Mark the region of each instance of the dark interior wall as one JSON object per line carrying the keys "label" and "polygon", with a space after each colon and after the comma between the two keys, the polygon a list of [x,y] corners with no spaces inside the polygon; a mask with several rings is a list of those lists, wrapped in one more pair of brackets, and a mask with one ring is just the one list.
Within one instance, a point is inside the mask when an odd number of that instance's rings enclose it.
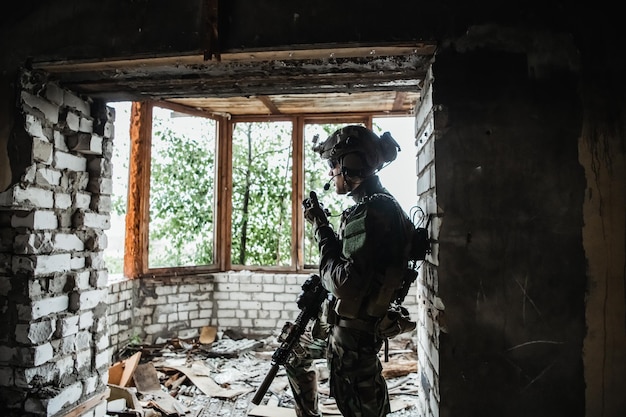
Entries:
{"label": "dark interior wall", "polygon": [[439,238],[439,295],[446,305],[446,324],[449,331],[440,338],[441,416],[584,416],[584,383],[582,349],[585,332],[584,304],[586,291],[586,269],[582,238],[582,204],[585,187],[584,172],[578,160],[578,142],[581,126],[581,100],[577,95],[577,78],[570,73],[537,80],[529,75],[527,55],[519,53],[498,53],[478,49],[462,54],[451,51],[439,55],[433,69],[435,76],[434,103],[441,106],[439,136],[436,143],[437,202],[443,214]]}

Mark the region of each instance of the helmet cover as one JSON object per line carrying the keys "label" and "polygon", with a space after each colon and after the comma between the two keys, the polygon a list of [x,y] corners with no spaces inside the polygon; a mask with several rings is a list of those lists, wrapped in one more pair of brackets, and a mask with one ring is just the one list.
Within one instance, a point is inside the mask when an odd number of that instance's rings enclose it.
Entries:
{"label": "helmet cover", "polygon": [[345,155],[356,153],[365,166],[361,167],[371,172],[379,171],[386,163],[392,162],[395,159],[400,148],[398,144],[388,131],[380,137],[370,130],[360,125],[349,125],[339,129],[329,136],[325,141],[314,145],[313,151],[319,153],[322,159],[342,161]]}

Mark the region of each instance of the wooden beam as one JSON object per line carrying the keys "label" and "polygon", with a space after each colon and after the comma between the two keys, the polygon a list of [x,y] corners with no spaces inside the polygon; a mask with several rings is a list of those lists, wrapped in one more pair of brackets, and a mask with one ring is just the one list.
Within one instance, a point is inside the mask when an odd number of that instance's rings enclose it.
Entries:
{"label": "wooden beam", "polygon": [[330,45],[300,45],[293,49],[271,50],[250,49],[243,51],[225,51],[221,53],[219,61],[206,61],[204,54],[194,54],[140,58],[114,59],[109,60],[103,59],[88,61],[68,61],[33,62],[33,69],[41,69],[52,73],[65,72],[101,71],[106,70],[117,71],[121,68],[138,68],[145,69],[151,67],[176,66],[184,66],[225,62],[255,62],[281,60],[281,61],[350,58],[370,58],[390,56],[425,55],[433,55],[436,49],[436,42],[404,42],[397,44],[374,44],[354,46]]}
{"label": "wooden beam", "polygon": [[129,177],[124,259],[124,276],[131,278],[136,278],[143,274],[148,268],[148,236],[149,202],[149,189],[151,158],[152,114],[152,105],[145,102],[133,102],[131,109],[130,137],[131,147],[129,165]]}
{"label": "wooden beam", "polygon": [[277,115],[281,113],[272,100],[267,96],[257,96],[258,100],[260,101],[267,107],[271,114]]}
{"label": "wooden beam", "polygon": [[97,394],[64,414],[64,417],[76,417],[85,415],[86,412],[94,408],[99,404],[103,402],[109,398],[110,392],[110,388],[107,387],[104,392]]}
{"label": "wooden beam", "polygon": [[393,111],[397,111],[402,110],[404,101],[405,101],[407,94],[408,93],[404,92],[401,91],[396,93],[392,108]]}

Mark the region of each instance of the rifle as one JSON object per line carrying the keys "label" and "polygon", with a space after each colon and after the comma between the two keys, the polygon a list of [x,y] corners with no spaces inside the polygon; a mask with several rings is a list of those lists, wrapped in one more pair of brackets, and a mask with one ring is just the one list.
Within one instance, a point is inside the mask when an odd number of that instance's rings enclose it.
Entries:
{"label": "rifle", "polygon": [[294,323],[286,322],[282,329],[281,334],[278,339],[281,343],[272,356],[271,367],[262,383],[258,389],[252,401],[253,404],[259,405],[276,375],[280,365],[284,365],[287,361],[295,348],[298,344],[300,338],[304,332],[309,321],[318,317],[323,302],[327,297],[328,292],[322,285],[320,275],[313,274],[301,285],[302,291],[298,297],[297,304],[301,311],[296,319]]}

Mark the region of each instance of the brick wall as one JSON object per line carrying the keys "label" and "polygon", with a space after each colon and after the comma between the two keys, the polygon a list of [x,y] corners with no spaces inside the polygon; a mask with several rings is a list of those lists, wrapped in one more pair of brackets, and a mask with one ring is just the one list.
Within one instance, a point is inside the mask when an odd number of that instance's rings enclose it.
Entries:
{"label": "brick wall", "polygon": [[110,163],[114,115],[67,91],[31,72],[23,72],[18,107],[22,114],[22,126],[17,125],[15,137],[32,143],[30,155],[19,155],[27,161],[27,167],[17,184],[0,194],[0,302],[3,314],[0,335],[0,410],[5,416],[63,415],[78,404],[90,404],[81,415],[85,417],[105,416],[106,411],[105,394],[111,355],[107,317],[108,276],[101,253],[107,245],[105,231],[109,226],[111,180]]}
{"label": "brick wall", "polygon": [[[197,337],[203,326],[215,326],[220,331],[233,329],[251,338],[268,336],[280,330],[285,322],[295,320],[299,312],[295,301],[303,283],[309,276],[305,274],[282,274],[245,272],[219,273],[203,276],[149,278],[111,282],[109,288],[109,314],[108,319],[111,335],[111,344],[115,354],[120,352],[132,341],[150,344],[176,337],[185,339]],[[405,300],[405,304],[414,319],[418,314],[416,282],[412,288]]]}
{"label": "brick wall", "polygon": [[[421,382],[418,395],[420,403],[420,416],[427,417],[439,415],[439,370],[438,343],[444,311],[444,304],[436,297],[437,291],[437,272],[436,268],[438,255],[437,244],[432,244],[432,253],[428,256],[421,269],[417,282],[417,311],[418,370]],[[435,196],[435,108],[432,99],[432,73],[429,73],[425,80],[421,98],[416,113],[416,122],[417,172],[418,178],[417,183],[418,203],[430,217],[429,232],[432,239],[436,240],[440,224]]]}

